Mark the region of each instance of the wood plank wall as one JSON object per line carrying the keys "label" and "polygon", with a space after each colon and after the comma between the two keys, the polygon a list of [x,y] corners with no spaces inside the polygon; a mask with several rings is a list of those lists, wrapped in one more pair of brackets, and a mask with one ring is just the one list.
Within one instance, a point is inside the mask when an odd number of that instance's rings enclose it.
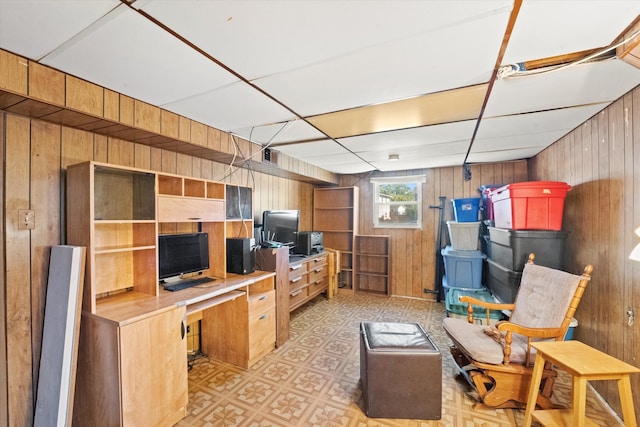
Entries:
{"label": "wood plank wall", "polygon": [[[471,166],[471,180],[464,181],[462,167],[452,167],[370,175],[345,176],[341,178],[341,186],[359,186],[359,227],[358,234],[368,235],[385,234],[390,236],[391,252],[391,294],[397,296],[436,299],[433,293],[425,293],[423,289],[435,290],[435,259],[437,234],[439,219],[439,209],[433,209],[429,206],[439,206],[439,196],[446,197],[444,220],[454,220],[451,199],[456,198],[480,197],[479,189],[480,185],[509,183],[528,180],[526,161],[476,165]],[[373,228],[373,186],[369,179],[374,176],[397,176],[426,175],[426,182],[422,188],[423,205],[422,214],[424,227],[420,230],[408,229]]]}
{"label": "wood plank wall", "polygon": [[[577,339],[635,366],[640,366],[640,262],[630,260],[628,256],[636,245],[640,244],[640,237],[633,232],[640,227],[640,87],[637,87],[580,126],[530,161],[530,179],[564,181],[573,186],[565,201],[563,228],[570,233],[567,242],[565,265],[569,271],[578,272],[588,263],[594,266],[592,278],[576,314],[579,325],[576,331]],[[594,382],[601,395],[621,414],[615,381]],[[640,408],[640,375],[632,376],[636,414]],[[635,321],[630,325],[627,310],[635,312]]]}
{"label": "wood plank wall", "polygon": [[[312,185],[243,169],[231,168],[227,165],[165,150],[15,115],[0,112],[0,156],[4,156],[5,170],[2,175],[3,207],[1,214],[5,245],[0,245],[0,263],[6,263],[5,273],[0,276],[0,294],[4,299],[0,305],[0,334],[5,334],[7,346],[0,354],[0,425],[25,426],[32,425],[41,346],[50,246],[65,243],[65,229],[74,225],[65,223],[64,213],[65,195],[65,170],[68,165],[90,160],[214,180],[252,187],[255,193],[253,211],[257,222],[264,209],[301,209],[301,228],[310,229],[312,222]],[[18,209],[31,209],[35,211],[35,230],[18,230]]]}

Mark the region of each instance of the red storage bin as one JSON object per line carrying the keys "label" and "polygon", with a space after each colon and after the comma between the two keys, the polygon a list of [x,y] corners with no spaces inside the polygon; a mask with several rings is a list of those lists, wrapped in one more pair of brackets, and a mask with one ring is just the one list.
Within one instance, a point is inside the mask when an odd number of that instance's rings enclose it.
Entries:
{"label": "red storage bin", "polygon": [[551,230],[560,231],[562,227],[563,212],[566,195],[571,188],[566,182],[545,181],[529,181],[509,184],[494,190],[491,195],[495,220],[495,227],[517,230]]}

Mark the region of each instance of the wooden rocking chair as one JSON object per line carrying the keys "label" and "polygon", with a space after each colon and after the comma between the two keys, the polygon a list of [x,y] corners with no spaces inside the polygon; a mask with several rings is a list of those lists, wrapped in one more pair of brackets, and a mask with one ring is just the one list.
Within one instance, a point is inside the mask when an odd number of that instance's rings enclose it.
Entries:
{"label": "wooden rocking chair", "polygon": [[[495,408],[522,408],[526,405],[535,353],[530,344],[537,340],[563,340],[592,273],[592,265],[585,266],[583,275],[579,276],[533,264],[535,254],[531,254],[522,274],[520,287],[513,304],[489,303],[466,295],[459,299],[468,304],[468,319],[445,318],[443,322],[444,330],[452,341],[451,353],[462,374],[477,392],[482,404]],[[557,374],[551,365],[545,367],[537,403],[539,407],[546,409],[552,408],[551,398],[553,385]],[[489,310],[511,311],[509,320],[497,322],[491,326],[474,324],[474,306],[487,310],[486,318],[489,322]]]}

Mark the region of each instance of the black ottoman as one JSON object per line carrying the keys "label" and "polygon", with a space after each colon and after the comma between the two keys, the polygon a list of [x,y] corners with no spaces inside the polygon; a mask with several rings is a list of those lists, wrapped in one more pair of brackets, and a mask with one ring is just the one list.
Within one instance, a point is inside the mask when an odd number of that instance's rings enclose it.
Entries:
{"label": "black ottoman", "polygon": [[441,419],[442,381],[442,357],[437,347],[419,323],[408,323],[363,322],[360,326],[360,374],[363,391],[364,409],[367,416],[374,418],[432,419]]}

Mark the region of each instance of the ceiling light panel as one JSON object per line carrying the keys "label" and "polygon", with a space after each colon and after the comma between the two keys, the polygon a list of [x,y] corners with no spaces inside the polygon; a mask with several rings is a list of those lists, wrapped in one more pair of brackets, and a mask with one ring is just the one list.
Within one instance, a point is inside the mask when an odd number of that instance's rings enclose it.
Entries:
{"label": "ceiling light panel", "polygon": [[156,105],[160,105],[227,85],[238,80],[233,75],[222,69],[211,61],[129,8],[121,7],[110,13],[44,58],[41,62],[45,64],[143,101]]}
{"label": "ceiling light panel", "polygon": [[513,77],[496,81],[485,110],[484,117],[507,115],[535,111],[540,111],[571,106],[611,102],[618,98],[640,83],[640,70],[618,59],[612,59],[604,61],[582,64],[546,73],[535,74]]}
{"label": "ceiling light panel", "polygon": [[411,37],[498,13],[511,8],[511,0],[474,1],[470,0],[451,2],[447,0],[433,1],[391,1],[359,2],[331,1],[235,1],[137,0],[132,6],[148,13],[205,50],[223,63],[250,80],[300,68],[345,55],[373,46]]}
{"label": "ceiling light panel", "polygon": [[515,63],[544,58],[608,46],[640,13],[640,0],[593,0],[587,1],[565,0],[528,0],[523,2],[520,10],[503,59],[503,64]]}
{"label": "ceiling light panel", "polygon": [[71,38],[76,34],[89,26],[116,7],[126,8],[119,0],[97,0],[87,1],[67,0],[45,1],[21,0],[22,1],[0,0],[0,47],[31,59],[38,60]]}
{"label": "ceiling light panel", "polygon": [[[461,21],[455,25],[439,28],[430,32],[373,46],[305,67],[255,80],[254,83],[288,105],[300,115],[307,116],[402,99],[422,94],[427,94],[464,86],[486,83],[490,78],[502,41],[509,16],[510,9]],[[437,21],[437,13],[428,19]],[[372,2],[361,2],[368,5]]]}
{"label": "ceiling light panel", "polygon": [[307,118],[310,123],[333,138],[339,138],[413,127],[468,120],[478,118],[486,95],[487,85],[478,85],[408,99],[321,115]]}
{"label": "ceiling light panel", "polygon": [[496,117],[484,118],[481,122],[475,139],[487,139],[508,136],[535,134],[557,130],[571,130],[594,115],[598,112],[606,107],[609,103],[601,103],[582,106],[564,108],[530,113]]}
{"label": "ceiling light panel", "polygon": [[359,136],[339,139],[338,141],[350,150],[355,152],[366,151],[379,151],[390,152],[399,148],[428,145],[456,141],[466,141],[470,143],[476,123],[474,120],[467,121],[427,126]]}
{"label": "ceiling light panel", "polygon": [[285,143],[295,141],[303,141],[321,139],[327,138],[325,135],[307,123],[301,120],[295,120],[287,122],[279,123],[253,127],[249,127],[233,130],[233,133],[253,142],[264,144],[270,143],[272,144]]}

